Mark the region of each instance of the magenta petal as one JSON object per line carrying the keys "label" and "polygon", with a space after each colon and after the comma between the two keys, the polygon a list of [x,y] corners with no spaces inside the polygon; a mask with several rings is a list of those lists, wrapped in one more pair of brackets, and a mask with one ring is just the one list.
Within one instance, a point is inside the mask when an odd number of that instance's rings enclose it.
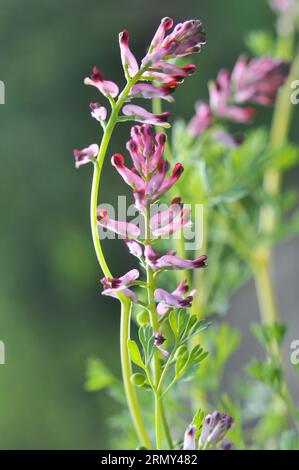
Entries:
{"label": "magenta petal", "polygon": [[144,190],[145,186],[145,184],[141,177],[134,172],[128,169],[124,164],[124,157],[120,154],[114,154],[111,160],[112,164],[127,184],[138,191],[140,191]]}
{"label": "magenta petal", "polygon": [[78,168],[83,165],[92,161],[97,157],[99,150],[99,148],[97,144],[91,144],[90,146],[81,150],[77,149],[73,149],[73,153],[75,160],[75,164],[76,168]]}
{"label": "magenta petal", "polygon": [[130,77],[134,77],[138,72],[139,71],[139,67],[136,59],[129,47],[129,34],[127,30],[123,30],[119,35],[119,40],[121,55],[122,64],[125,71],[127,70],[130,76]]}
{"label": "magenta petal", "polygon": [[128,116],[132,116],[135,120],[139,122],[162,126],[164,127],[168,127],[170,126],[167,121],[170,115],[170,112],[165,112],[159,115],[156,115],[139,106],[135,105],[128,104],[123,107],[122,111],[124,115]]}
{"label": "magenta petal", "polygon": [[169,102],[173,102],[174,100],[172,96],[169,94],[173,91],[171,88],[167,87],[159,87],[146,83],[139,83],[135,85],[134,85],[131,90],[130,95],[131,96],[136,98],[137,97],[148,99],[159,98],[163,99]]}
{"label": "magenta petal", "polygon": [[102,94],[106,96],[110,96],[114,98],[118,95],[119,91],[118,87],[114,82],[105,80],[102,73],[97,67],[93,67],[93,72],[91,76],[92,77],[86,77],[84,80],[84,84],[89,85],[91,85],[97,88]]}
{"label": "magenta petal", "polygon": [[95,102],[91,102],[90,104],[91,116],[97,120],[97,121],[102,122],[100,121],[105,121],[107,116],[107,112],[106,108],[100,105],[100,103]]}
{"label": "magenta petal", "polygon": [[98,209],[97,220],[99,225],[112,231],[124,238],[129,239],[134,239],[138,238],[140,234],[140,230],[138,226],[134,224],[122,221],[117,221],[113,219],[109,218],[107,212],[101,208]]}

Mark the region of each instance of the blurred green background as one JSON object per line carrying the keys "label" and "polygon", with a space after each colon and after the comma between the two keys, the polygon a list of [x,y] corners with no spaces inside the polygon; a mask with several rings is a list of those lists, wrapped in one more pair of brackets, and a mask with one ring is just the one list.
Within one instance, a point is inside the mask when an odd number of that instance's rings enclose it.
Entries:
{"label": "blurred green background", "polygon": [[[98,141],[100,137],[98,124],[89,117],[88,101],[97,99],[97,91],[83,85],[82,80],[96,63],[104,72],[106,77],[122,84],[123,80],[118,48],[117,33],[126,27],[130,30],[132,48],[141,59],[161,17],[170,16],[178,20],[200,16],[208,33],[208,44],[195,60],[199,71],[177,91],[175,104],[170,106],[174,116],[191,117],[195,100],[207,95],[207,82],[223,66],[231,66],[239,53],[244,50],[243,37],[248,30],[273,27],[274,17],[264,0],[241,1],[237,0],[167,0],[161,1],[113,0],[0,0],[0,79],[6,84],[6,104],[0,107],[1,130],[0,135],[1,175],[0,193],[1,215],[1,233],[0,338],[6,345],[6,365],[0,365],[0,448],[17,449],[74,449],[105,448],[109,446],[105,419],[116,406],[106,395],[89,393],[84,390],[85,363],[88,357],[94,354],[102,357],[114,373],[120,375],[118,352],[118,328],[119,316],[117,302],[100,296],[99,280],[101,275],[94,254],[89,227],[89,196],[92,167],[87,166],[76,172],[71,150]],[[102,201],[115,202],[117,194],[125,191],[124,185],[111,169],[108,159],[105,165],[105,174],[101,194]],[[133,260],[124,252],[122,244],[111,242],[104,247],[115,273],[121,274]],[[115,133],[109,153],[123,151],[129,127],[125,125]],[[271,110],[260,113],[261,120],[269,120]]]}

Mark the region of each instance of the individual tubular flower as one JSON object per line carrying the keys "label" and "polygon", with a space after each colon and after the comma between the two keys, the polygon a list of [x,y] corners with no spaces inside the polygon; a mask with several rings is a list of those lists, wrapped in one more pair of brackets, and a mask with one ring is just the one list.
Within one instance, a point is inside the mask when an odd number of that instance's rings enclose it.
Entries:
{"label": "individual tubular flower", "polygon": [[119,36],[119,42],[121,54],[121,59],[122,63],[125,73],[128,73],[130,77],[131,77],[135,76],[138,72],[139,71],[139,67],[136,59],[129,47],[129,33],[126,29],[120,33]]}
{"label": "individual tubular flower", "polygon": [[77,148],[73,150],[73,154],[75,159],[75,164],[76,168],[78,168],[83,165],[87,163],[95,161],[99,151],[99,148],[97,144],[91,144],[89,147],[81,149],[81,150],[77,149]]}
{"label": "individual tubular flower", "polygon": [[187,429],[184,436],[183,450],[195,450],[196,448],[195,438],[196,436],[196,426],[192,424],[190,424]]}
{"label": "individual tubular flower", "polygon": [[192,118],[188,126],[188,130],[192,136],[199,136],[205,131],[210,128],[213,122],[213,114],[211,109],[209,105],[201,101],[196,104],[195,108],[196,112],[195,116]]}
{"label": "individual tubular flower", "polygon": [[166,178],[169,167],[168,161],[160,161],[157,168],[157,173],[150,179],[146,186],[146,194],[148,199],[153,202],[160,198],[164,194],[178,181],[182,174],[184,170],[183,166],[179,162],[175,165],[170,176]]}
{"label": "individual tubular flower", "polygon": [[135,240],[125,239],[124,241],[129,250],[130,253],[134,256],[140,259],[142,257],[143,253],[141,245],[137,242]]}
{"label": "individual tubular flower", "polygon": [[204,422],[201,434],[199,440],[199,448],[204,449],[210,446],[214,446],[218,443],[222,441],[226,434],[234,425],[234,421],[232,417],[225,413],[221,413],[215,410],[212,414],[206,416]]}
{"label": "individual tubular flower", "polygon": [[114,98],[118,95],[119,91],[118,87],[115,83],[111,81],[105,80],[101,71],[95,66],[93,68],[91,77],[86,77],[84,80],[84,84],[89,85],[91,85],[97,88],[102,94],[106,96],[110,96]]}
{"label": "individual tubular flower", "polygon": [[133,119],[138,122],[151,124],[153,125],[157,125],[165,127],[169,127],[168,120],[170,113],[168,112],[164,112],[160,114],[154,114],[139,106],[131,104],[126,104],[122,109],[122,111],[125,116],[129,116]]}
{"label": "individual tubular flower", "polygon": [[154,335],[154,344],[165,357],[169,357],[169,352],[160,346],[166,341],[166,339],[161,332],[154,332],[153,337]]}
{"label": "individual tubular flower", "polygon": [[171,203],[170,207],[166,210],[157,212],[150,220],[150,225],[152,236],[155,238],[163,237],[171,235],[185,227],[190,227],[192,224],[190,218],[190,209],[184,206],[181,202],[180,198],[175,198]]}
{"label": "individual tubular flower", "polygon": [[98,225],[108,229],[112,231],[117,234],[123,238],[128,239],[135,239],[139,237],[140,233],[140,228],[135,224],[122,221],[117,221],[110,218],[106,210],[100,207],[98,208],[97,217]]}
{"label": "individual tubular flower", "polygon": [[156,302],[158,302],[157,308],[157,312],[161,315],[165,315],[170,308],[187,308],[192,306],[193,296],[195,291],[190,292],[188,296],[186,295],[189,289],[186,278],[180,281],[175,290],[171,293],[165,290],[160,288],[155,290],[154,294],[154,298]]}
{"label": "individual tubular flower", "polygon": [[210,99],[210,106],[213,114],[221,118],[223,118],[240,123],[247,123],[251,121],[255,115],[255,111],[252,107],[242,108],[241,106],[237,106],[233,104],[229,104],[232,96],[231,79],[230,73],[226,70],[219,71],[219,73],[215,82],[210,83],[209,87]]}
{"label": "individual tubular flower", "polygon": [[95,102],[91,102],[89,106],[91,111],[91,116],[100,122],[105,121],[107,116],[107,112],[106,108],[100,105],[100,103]]}
{"label": "individual tubular flower", "polygon": [[148,99],[159,98],[172,103],[174,99],[171,95],[175,89],[171,86],[166,85],[161,87],[152,85],[147,83],[138,83],[132,87],[129,96],[135,98],[141,98]]}
{"label": "individual tubular flower", "polygon": [[116,298],[120,292],[124,295],[130,297],[133,301],[137,301],[138,297],[129,287],[134,284],[134,282],[139,276],[139,272],[137,269],[133,269],[124,275],[118,278],[111,278],[105,277],[100,280],[103,286],[103,290],[102,294]]}
{"label": "individual tubular flower", "polygon": [[147,246],[145,249],[145,256],[152,269],[156,271],[160,269],[172,269],[176,270],[187,269],[201,269],[207,267],[206,261],[208,256],[203,255],[198,258],[194,260],[190,260],[181,258],[173,254],[173,252],[168,253],[162,256],[160,253],[155,252],[151,246]]}
{"label": "individual tubular flower", "polygon": [[127,184],[138,191],[144,190],[145,188],[145,184],[141,177],[133,171],[127,168],[124,163],[124,157],[120,154],[114,154],[111,160],[112,164]]}

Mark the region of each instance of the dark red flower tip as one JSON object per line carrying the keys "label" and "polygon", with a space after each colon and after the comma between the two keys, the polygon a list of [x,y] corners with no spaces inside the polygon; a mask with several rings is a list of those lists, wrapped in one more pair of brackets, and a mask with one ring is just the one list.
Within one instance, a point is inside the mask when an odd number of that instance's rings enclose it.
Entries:
{"label": "dark red flower tip", "polygon": [[161,334],[163,333],[154,333],[154,344],[158,346],[158,345],[162,345],[166,340],[166,338]]}
{"label": "dark red flower tip", "polygon": [[162,160],[158,162],[157,168],[159,173],[166,173],[168,171],[169,167],[169,165],[168,161],[164,160]]}
{"label": "dark red flower tip", "polygon": [[122,168],[124,165],[124,157],[120,154],[114,154],[112,157],[112,163],[115,167],[120,168]]}
{"label": "dark red flower tip", "polygon": [[182,81],[184,77],[182,79],[178,80],[175,78],[174,78],[168,82],[163,86],[164,90],[166,88],[172,89],[173,91],[179,86]]}
{"label": "dark red flower tip", "polygon": [[138,147],[136,142],[135,141],[131,139],[132,140],[128,141],[127,145],[127,149],[132,151],[136,151]]}
{"label": "dark red flower tip", "polygon": [[157,116],[158,122],[159,122],[163,123],[168,121],[168,119],[171,115],[171,113],[169,112],[163,112],[162,114],[158,115]]}
{"label": "dark red flower tip", "polygon": [[177,177],[177,178],[183,173],[184,169],[184,167],[179,163],[177,163],[174,168],[172,173],[173,177]]}
{"label": "dark red flower tip", "polygon": [[195,268],[206,268],[207,266],[206,262],[207,258],[207,256],[206,255],[202,255],[202,256],[195,260],[194,260],[193,264]]}
{"label": "dark red flower tip", "polygon": [[171,205],[182,205],[182,201],[181,197],[176,197],[171,201]]}
{"label": "dark red flower tip", "polygon": [[135,167],[133,166],[131,169],[132,173],[138,174],[137,173],[137,171]]}
{"label": "dark red flower tip", "polygon": [[162,20],[162,23],[164,27],[165,31],[166,31],[172,28],[174,24],[174,22],[172,18],[166,17]]}
{"label": "dark red flower tip", "polygon": [[194,64],[188,64],[182,68],[184,69],[184,70],[187,74],[188,75],[192,75],[196,70],[196,65]]}
{"label": "dark red flower tip", "polygon": [[120,41],[124,44],[128,44],[129,38],[129,33],[127,29],[124,29],[120,34]]}
{"label": "dark red flower tip", "polygon": [[167,138],[165,133],[161,132],[159,132],[156,136],[156,140],[158,144],[163,145],[166,143]]}
{"label": "dark red flower tip", "polygon": [[92,70],[92,79],[96,81],[103,81],[104,79],[103,73],[101,71],[97,66],[94,66]]}
{"label": "dark red flower tip", "polygon": [[98,211],[97,216],[97,220],[100,221],[105,218],[107,219],[108,218],[108,214],[106,210],[101,208]]}
{"label": "dark red flower tip", "polygon": [[172,81],[162,86],[162,88],[164,95],[168,95],[174,93],[175,89],[176,89],[177,85],[173,86]]}
{"label": "dark red flower tip", "polygon": [[79,149],[75,148],[74,150],[73,148],[73,154],[76,159],[78,157],[80,152]]}
{"label": "dark red flower tip", "polygon": [[248,119],[248,120],[252,120],[256,115],[256,109],[252,108],[253,107],[248,107],[247,109],[246,107],[246,112]]}

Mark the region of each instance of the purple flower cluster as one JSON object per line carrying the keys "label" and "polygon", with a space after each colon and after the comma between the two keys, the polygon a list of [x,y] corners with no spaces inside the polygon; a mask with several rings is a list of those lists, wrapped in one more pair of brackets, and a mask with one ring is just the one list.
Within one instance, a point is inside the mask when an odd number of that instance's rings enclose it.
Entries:
{"label": "purple flower cluster", "polygon": [[[115,154],[112,158],[112,164],[125,181],[132,189],[136,207],[144,217],[151,205],[155,202],[173,186],[183,173],[183,168],[181,164],[177,163],[168,177],[170,165],[163,157],[166,140],[165,134],[159,133],[154,136],[152,127],[147,124],[142,126],[134,126],[131,130],[131,138],[127,145],[133,165],[132,169],[127,168],[123,155]],[[140,260],[143,266],[148,265],[155,272],[172,269],[198,269],[206,267],[206,255],[194,260],[183,259],[170,252],[163,255],[155,251],[152,244],[155,239],[171,235],[186,226],[190,226],[190,211],[185,207],[180,198],[174,198],[167,210],[159,211],[150,217],[149,224],[150,233],[146,239],[141,239],[141,229],[135,224],[129,222],[112,220],[106,211],[99,207],[98,214],[98,224],[113,231],[124,238],[129,251]],[[191,307],[194,292],[188,293],[189,287],[184,279],[172,293],[160,288],[155,290],[154,296],[157,303],[157,311],[160,315],[164,315],[171,308]],[[139,276],[138,270],[134,270],[117,279],[103,278],[102,282],[105,295],[117,296],[118,291],[130,297],[133,301],[137,301],[137,296],[130,288]]]}
{"label": "purple flower cluster", "polygon": [[[169,127],[168,120],[170,113],[166,112],[155,114],[138,105],[132,104],[131,101],[136,98],[150,99],[160,98],[169,102],[173,101],[173,93],[186,77],[193,74],[196,69],[195,64],[188,64],[183,67],[174,64],[169,60],[187,56],[191,54],[200,52],[206,41],[206,35],[200,20],[188,20],[178,24],[173,29],[174,21],[167,17],[162,19],[149,47],[148,52],[139,64],[129,45],[129,31],[123,30],[119,35],[119,41],[121,60],[127,81],[130,86],[129,92],[121,108],[123,119],[165,127]],[[120,93],[118,85],[112,81],[105,79],[101,70],[94,66],[90,77],[84,78],[84,83],[94,87],[113,103]],[[74,154],[76,165],[78,167],[90,161],[94,161],[97,156],[96,147],[93,145],[81,150],[75,149]],[[107,109],[98,102],[90,102],[91,116],[99,122],[105,129],[105,123],[107,116]],[[166,169],[161,168],[161,176]]]}
{"label": "purple flower cluster", "polygon": [[253,107],[247,105],[248,103],[269,106],[274,103],[279,88],[285,81],[289,71],[288,65],[283,61],[269,57],[250,59],[242,55],[237,61],[231,73],[226,68],[219,72],[216,80],[210,83],[209,90],[210,99],[209,104],[202,102],[197,103],[196,108],[196,113],[188,127],[190,133],[194,136],[199,136],[206,130],[212,126],[215,118],[228,120],[239,123],[248,123],[254,118],[256,111]]}
{"label": "purple flower cluster", "polygon": [[[228,431],[235,425],[234,420],[231,416],[225,413],[221,413],[217,411],[212,412],[214,413],[208,415],[205,417],[198,443],[198,448],[202,450],[210,447],[214,447],[221,442],[221,448],[224,450],[229,450],[232,446],[231,441],[223,440]],[[185,433],[184,440],[184,450],[196,450],[196,426],[192,424],[188,426],[188,427]]]}
{"label": "purple flower cluster", "polygon": [[[196,66],[191,63],[181,68],[168,60],[190,55],[199,52],[206,41],[206,36],[200,20],[190,20],[177,24],[171,33],[167,34],[175,25],[171,18],[163,18],[150,45],[148,52],[139,65],[129,46],[129,33],[126,29],[119,34],[119,41],[122,64],[127,80],[138,78],[131,89],[127,101],[137,98],[143,98],[148,99],[159,98],[169,101],[173,101],[172,94],[188,75],[195,73]],[[139,122],[167,126],[167,121],[170,114],[165,112],[157,116],[138,105],[125,104],[122,109],[123,114]],[[84,83],[95,87],[106,97],[115,99],[120,92],[117,84],[104,78],[103,73],[94,65],[91,77],[85,77]],[[98,120],[107,117],[99,103],[95,103],[97,109],[101,109],[101,113],[91,113]]]}

